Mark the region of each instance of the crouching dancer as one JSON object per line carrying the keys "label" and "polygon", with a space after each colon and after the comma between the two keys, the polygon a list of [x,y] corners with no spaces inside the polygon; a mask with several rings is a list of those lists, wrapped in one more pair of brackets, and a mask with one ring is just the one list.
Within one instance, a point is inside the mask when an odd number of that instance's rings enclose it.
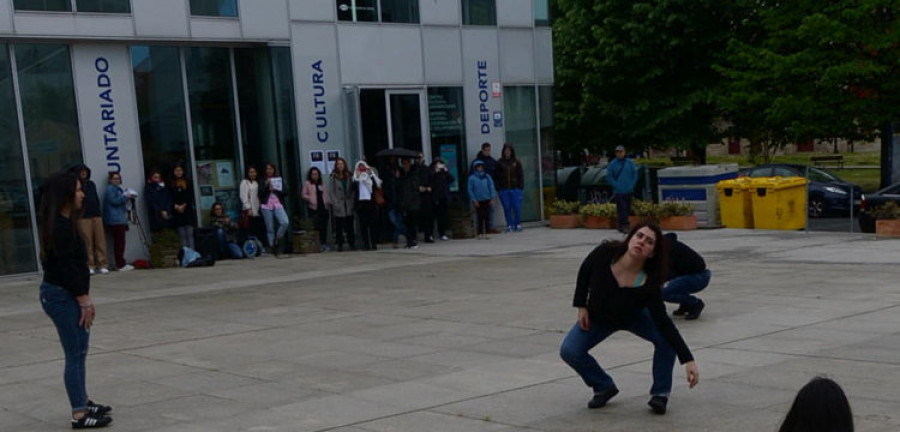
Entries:
{"label": "crouching dancer", "polygon": [[619,392],[613,380],[600,366],[588,351],[614,333],[621,330],[628,331],[654,344],[651,397],[648,404],[655,414],[664,414],[671,391],[673,369],[676,355],[685,367],[688,383],[692,389],[699,381],[699,371],[691,353],[666,311],[661,294],[661,286],[664,281],[667,258],[665,240],[659,228],[651,224],[643,223],[634,227],[623,241],[606,241],[589,254],[582,264],[577,277],[573,306],[577,308],[577,321],[565,338],[560,349],[561,358],[578,373],[586,384],[593,389],[594,395],[588,404],[588,408],[600,408]]}

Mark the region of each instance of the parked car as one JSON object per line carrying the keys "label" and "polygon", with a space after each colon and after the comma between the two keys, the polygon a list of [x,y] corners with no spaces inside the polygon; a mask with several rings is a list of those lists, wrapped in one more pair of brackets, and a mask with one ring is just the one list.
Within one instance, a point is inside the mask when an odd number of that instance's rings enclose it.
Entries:
{"label": "parked car", "polygon": [[740,176],[754,177],[770,177],[774,176],[789,177],[806,177],[806,173],[809,172],[809,192],[808,215],[812,218],[816,218],[831,214],[847,214],[850,210],[850,194],[853,194],[855,206],[859,206],[859,199],[862,195],[862,188],[858,185],[847,182],[827,172],[817,168],[796,164],[767,164],[741,170]]}
{"label": "parked car", "polygon": [[873,193],[869,194],[863,194],[860,206],[861,208],[858,220],[861,231],[865,233],[875,233],[875,218],[870,214],[871,210],[892,201],[900,205],[900,183],[896,183]]}

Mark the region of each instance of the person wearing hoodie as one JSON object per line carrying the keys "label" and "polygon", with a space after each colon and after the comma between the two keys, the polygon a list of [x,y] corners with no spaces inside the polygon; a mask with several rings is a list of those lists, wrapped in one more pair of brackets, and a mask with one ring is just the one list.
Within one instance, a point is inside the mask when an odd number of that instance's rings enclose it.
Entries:
{"label": "person wearing hoodie", "polygon": [[705,306],[704,302],[693,295],[707,287],[710,281],[711,275],[703,258],[695,250],[678,240],[676,233],[668,233],[664,235],[668,241],[668,252],[670,259],[669,274],[662,290],[663,300],[667,302],[678,303],[679,307],[672,314],[676,316],[683,316],[687,320],[694,320],[698,318]]}
{"label": "person wearing hoodie", "polygon": [[613,198],[617,208],[617,214],[618,230],[623,233],[629,233],[629,227],[628,218],[630,211],[634,188],[637,181],[637,167],[634,162],[625,157],[625,147],[620,145],[615,148],[615,158],[607,165],[606,177],[613,190]]}
{"label": "person wearing hoodie", "polygon": [[173,207],[170,193],[162,179],[162,173],[158,170],[152,170],[148,179],[144,191],[144,195],[148,208],[150,228],[151,232],[157,232],[169,227],[173,211]]}
{"label": "person wearing hoodie", "polygon": [[[475,170],[475,161],[481,161],[484,165],[484,172],[496,182],[495,173],[497,161],[492,156],[492,145],[488,141],[481,144],[481,150],[471,164],[469,172],[474,174]],[[499,231],[494,230],[493,214],[488,214],[488,229],[490,233],[498,233]]]}
{"label": "person wearing hoodie", "polygon": [[430,169],[430,186],[432,190],[432,196],[434,203],[434,208],[433,215],[437,223],[439,239],[445,241],[449,240],[447,233],[449,222],[448,204],[450,199],[450,185],[456,180],[441,159],[435,159],[432,163]]}
{"label": "person wearing hoodie", "polygon": [[91,169],[83,164],[79,164],[72,169],[72,173],[77,175],[81,183],[85,195],[83,213],[78,222],[78,228],[85,242],[87,254],[87,265],[91,276],[97,272],[104,274],[109,273],[107,260],[106,239],[104,231],[100,200],[95,183],[91,179]]}
{"label": "person wearing hoodie", "polygon": [[495,185],[492,179],[485,171],[485,164],[477,159],[473,165],[474,171],[468,178],[468,191],[469,197],[472,201],[477,213],[477,233],[480,239],[488,239],[487,234],[489,230],[489,220],[491,212],[491,204],[495,194]]}
{"label": "person wearing hoodie", "polygon": [[382,181],[374,170],[364,161],[358,161],[353,174],[353,181],[356,185],[357,194],[356,211],[358,217],[362,239],[363,250],[376,250],[378,241],[377,220],[378,220],[377,205],[374,199],[375,190],[382,186]]}
{"label": "person wearing hoodie", "polygon": [[523,168],[521,162],[517,159],[514,148],[510,142],[505,143],[502,151],[500,160],[496,164],[494,177],[499,193],[499,197],[502,205],[507,226],[505,232],[522,232],[521,222],[524,182]]}
{"label": "person wearing hoodie", "polygon": [[134,198],[133,194],[127,192],[122,186],[122,181],[120,173],[116,172],[109,172],[108,177],[108,182],[103,203],[103,220],[106,227],[113,237],[114,253],[114,259],[117,270],[122,271],[129,271],[135,268],[126,262],[124,257],[126,234],[128,227],[127,207],[126,205],[129,199]]}

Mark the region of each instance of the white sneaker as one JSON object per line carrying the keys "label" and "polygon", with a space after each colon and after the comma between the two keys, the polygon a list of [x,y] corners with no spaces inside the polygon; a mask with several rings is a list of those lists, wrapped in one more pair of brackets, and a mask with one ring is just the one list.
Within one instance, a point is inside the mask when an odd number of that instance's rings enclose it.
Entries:
{"label": "white sneaker", "polygon": [[132,265],[128,264],[127,264],[118,270],[119,271],[129,271],[134,270],[134,267]]}
{"label": "white sneaker", "polygon": [[442,235],[440,238],[440,240],[444,241],[448,241],[449,239],[449,237],[445,235]]}
{"label": "white sneaker", "polygon": [[108,268],[104,267],[103,267],[98,270],[100,274],[105,275],[109,273],[109,272]]}
{"label": "white sneaker", "polygon": [[96,273],[94,269],[90,268],[89,271],[89,275],[93,276]]}

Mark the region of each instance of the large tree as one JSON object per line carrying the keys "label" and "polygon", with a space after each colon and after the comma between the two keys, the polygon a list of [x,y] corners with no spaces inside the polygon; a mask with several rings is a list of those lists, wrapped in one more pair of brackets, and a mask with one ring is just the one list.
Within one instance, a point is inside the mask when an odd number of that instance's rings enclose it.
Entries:
{"label": "large tree", "polygon": [[554,39],[557,97],[556,110],[558,142],[560,147],[573,150],[607,151],[619,143],[635,150],[653,147],[673,147],[694,150],[699,159],[705,158],[705,146],[717,135],[714,126],[718,113],[712,95],[722,76],[712,68],[724,51],[731,34],[733,19],[727,9],[731,7],[729,2],[701,0],[638,1],[630,0],[560,0],[555,2]]}
{"label": "large tree", "polygon": [[872,139],[886,122],[900,118],[900,80],[896,77],[900,64],[900,28],[898,24],[900,2],[888,0],[833,0],[826,2],[808,0],[774,3],[757,0],[738,0],[744,19],[729,44],[725,60],[718,69],[726,77],[718,99],[733,127],[733,134],[750,139],[756,148],[776,147],[786,142],[810,139]]}

